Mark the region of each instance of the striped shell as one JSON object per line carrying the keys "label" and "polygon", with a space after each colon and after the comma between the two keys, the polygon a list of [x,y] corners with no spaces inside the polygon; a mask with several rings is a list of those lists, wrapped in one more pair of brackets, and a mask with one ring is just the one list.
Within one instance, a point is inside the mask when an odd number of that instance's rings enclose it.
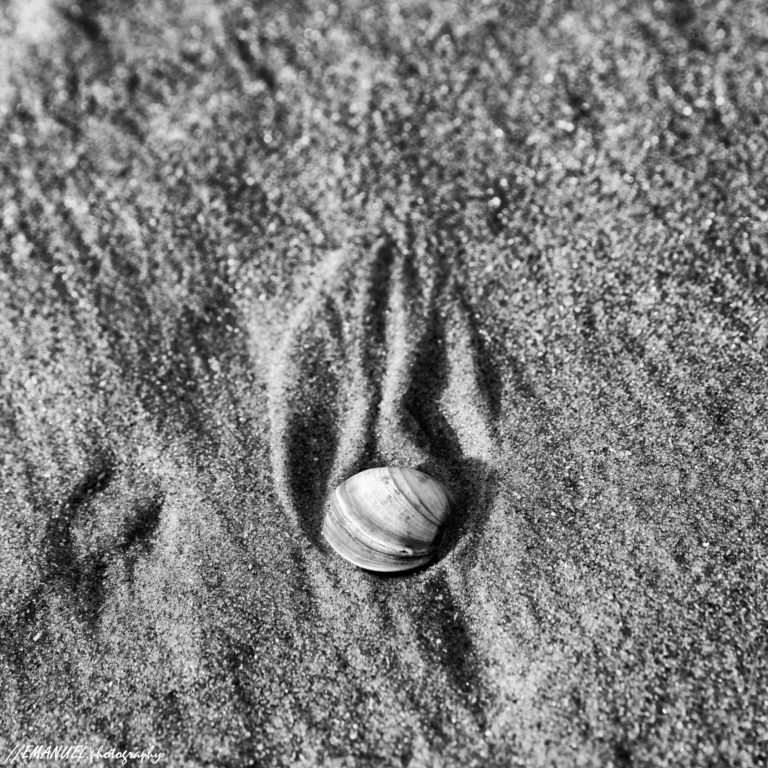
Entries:
{"label": "striped shell", "polygon": [[412,469],[396,467],[378,467],[357,473],[339,485],[332,494],[324,521],[323,536],[340,555],[361,568],[381,572],[405,571],[427,563],[435,556],[440,532],[452,508],[451,494],[441,483],[422,472]]}

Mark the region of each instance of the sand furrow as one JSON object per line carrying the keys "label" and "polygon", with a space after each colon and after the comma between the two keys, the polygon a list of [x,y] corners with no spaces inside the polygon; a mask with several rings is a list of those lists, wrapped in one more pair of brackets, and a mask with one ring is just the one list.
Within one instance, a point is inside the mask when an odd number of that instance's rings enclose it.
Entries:
{"label": "sand furrow", "polygon": [[[430,702],[430,689],[450,690],[453,704],[468,729],[484,728],[482,700],[488,688],[482,674],[483,660],[475,646],[476,616],[462,605],[473,591],[467,584],[474,561],[472,550],[451,557],[460,540],[479,537],[495,498],[496,427],[487,384],[480,372],[478,340],[449,262],[445,258],[419,259],[384,239],[363,255],[331,253],[320,265],[275,354],[269,385],[272,466],[283,507],[316,549],[298,556],[304,590],[327,625],[338,627],[336,642],[351,666],[360,658],[377,665],[372,647],[381,645],[380,681],[428,734],[437,715]],[[352,569],[328,550],[319,533],[329,491],[344,478],[366,467],[387,464],[419,467],[442,479],[451,488],[458,504],[446,532],[441,553],[444,562],[411,579],[384,579]]]}
{"label": "sand furrow", "polygon": [[333,253],[321,263],[277,350],[269,379],[272,466],[283,503],[316,545],[326,495],[343,478],[366,467],[387,464],[421,467],[457,490],[461,517],[478,492],[477,482],[487,482],[488,468],[496,454],[496,430],[486,386],[481,380],[474,333],[456,281],[446,259],[420,262],[384,239],[364,255]]}

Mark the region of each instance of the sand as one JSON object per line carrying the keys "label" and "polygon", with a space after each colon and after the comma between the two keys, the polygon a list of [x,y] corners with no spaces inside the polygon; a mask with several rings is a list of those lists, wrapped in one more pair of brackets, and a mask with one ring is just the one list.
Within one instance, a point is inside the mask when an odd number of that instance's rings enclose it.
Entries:
{"label": "sand", "polygon": [[[158,2],[11,0],[0,11],[0,753],[21,743],[161,750],[167,765],[276,766],[754,766],[768,760],[767,454],[768,190],[768,10],[763,2],[468,3]],[[405,576],[383,577],[358,570],[333,554],[320,535],[325,499],[336,483],[361,468],[387,464],[418,466],[446,483],[459,501],[433,565]]]}

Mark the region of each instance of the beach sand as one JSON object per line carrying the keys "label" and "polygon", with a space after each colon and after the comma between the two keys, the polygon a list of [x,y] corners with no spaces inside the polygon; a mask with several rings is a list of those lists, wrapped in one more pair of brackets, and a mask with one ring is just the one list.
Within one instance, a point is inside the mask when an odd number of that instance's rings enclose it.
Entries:
{"label": "beach sand", "polygon": [[[768,318],[768,9],[763,2],[402,3],[80,1],[13,0],[0,9],[0,747],[4,753],[21,743],[160,750],[167,765],[348,766],[753,766],[768,760],[766,401]],[[320,534],[327,494],[360,468],[389,464],[420,467],[446,483],[458,500],[434,564],[411,574],[381,578],[335,556]]]}

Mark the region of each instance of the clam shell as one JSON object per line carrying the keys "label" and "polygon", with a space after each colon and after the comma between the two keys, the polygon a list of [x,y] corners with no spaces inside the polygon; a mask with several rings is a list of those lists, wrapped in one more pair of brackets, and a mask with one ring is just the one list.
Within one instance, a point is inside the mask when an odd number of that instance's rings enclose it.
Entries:
{"label": "clam shell", "polygon": [[451,494],[440,482],[419,470],[397,467],[378,467],[357,473],[339,485],[332,493],[323,526],[323,535],[332,547],[344,558],[364,569],[386,572],[409,570],[429,562],[435,556],[440,532],[450,513],[453,505]]}

